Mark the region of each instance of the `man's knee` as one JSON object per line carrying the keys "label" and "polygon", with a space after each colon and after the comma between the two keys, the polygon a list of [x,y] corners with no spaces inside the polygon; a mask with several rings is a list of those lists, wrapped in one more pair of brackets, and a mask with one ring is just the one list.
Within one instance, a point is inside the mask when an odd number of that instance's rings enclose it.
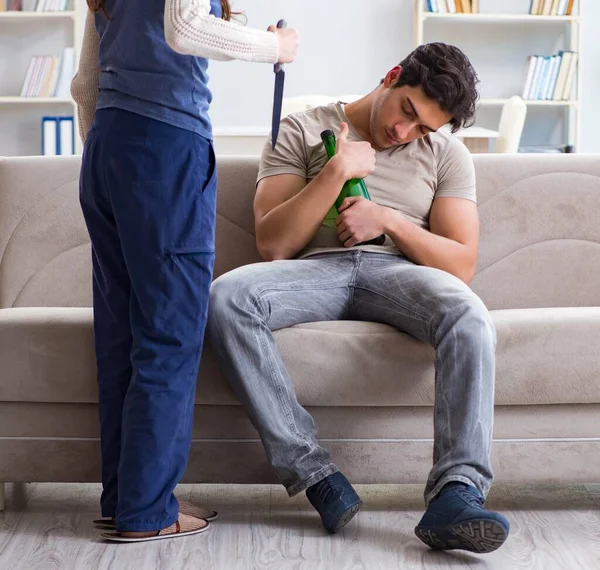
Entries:
{"label": "man's knee", "polygon": [[224,274],[219,277],[211,284],[209,302],[209,312],[221,316],[226,315],[245,295],[245,285],[239,274],[239,270],[237,269]]}
{"label": "man's knee", "polygon": [[257,267],[244,266],[223,274],[212,283],[210,291],[209,308],[209,319],[226,320],[239,317],[240,314],[250,312],[256,304],[256,300],[262,287],[261,283],[257,276]]}
{"label": "man's knee", "polygon": [[463,301],[460,317],[457,323],[466,333],[468,337],[478,338],[496,345],[496,331],[494,323],[488,310],[481,299],[471,291]]}

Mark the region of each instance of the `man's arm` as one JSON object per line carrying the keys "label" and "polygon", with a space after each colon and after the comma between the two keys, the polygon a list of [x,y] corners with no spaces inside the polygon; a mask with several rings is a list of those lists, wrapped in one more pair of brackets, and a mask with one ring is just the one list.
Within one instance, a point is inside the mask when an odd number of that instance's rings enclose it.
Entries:
{"label": "man's arm", "polygon": [[332,159],[310,183],[300,176],[292,174],[283,174],[269,177],[261,180],[258,185],[254,204],[255,224],[257,248],[262,257],[267,261],[293,258],[312,239],[339,193],[346,179],[339,163]]}
{"label": "man's arm", "polygon": [[417,264],[436,268],[449,272],[469,284],[474,274],[478,249],[479,229],[478,214],[476,204],[468,199],[447,197],[435,199],[430,212],[430,231],[421,228],[409,220],[400,212],[390,208],[378,205],[361,197],[345,198],[340,208],[340,215],[336,220],[338,235],[345,247],[352,247],[358,243],[373,239],[383,233],[388,235],[402,253]]}
{"label": "man's arm", "polygon": [[[297,174],[286,173],[276,174],[262,178],[258,184],[254,204],[256,243],[260,254],[267,261],[292,258],[309,243],[318,230],[327,213],[335,201],[345,181],[355,177],[366,177],[375,167],[375,152],[367,142],[351,142],[347,140],[348,128],[343,122],[338,140],[336,155],[328,161],[319,174],[308,185],[306,178]],[[293,122],[288,119],[280,136],[281,140],[275,153],[270,150],[270,142],[263,153],[262,162],[267,163],[274,172],[288,168],[292,171],[299,172],[298,164],[291,166],[298,159],[296,155],[302,143],[291,144],[292,139],[297,138],[292,131]]]}
{"label": "man's arm", "polygon": [[386,217],[389,225],[386,232],[402,252],[415,262],[422,265],[437,268],[448,272],[469,284],[475,273],[479,239],[479,221],[475,195],[475,174],[472,156],[466,147],[456,139],[450,139],[447,149],[438,166],[438,183],[429,216],[429,231],[420,228],[395,211]]}
{"label": "man's arm", "polygon": [[384,228],[386,233],[406,256],[417,264],[437,268],[451,273],[468,284],[473,278],[476,266],[479,238],[479,222],[477,206],[473,201],[461,198],[442,197],[434,199],[429,218],[430,231],[420,228],[397,211],[388,209]]}

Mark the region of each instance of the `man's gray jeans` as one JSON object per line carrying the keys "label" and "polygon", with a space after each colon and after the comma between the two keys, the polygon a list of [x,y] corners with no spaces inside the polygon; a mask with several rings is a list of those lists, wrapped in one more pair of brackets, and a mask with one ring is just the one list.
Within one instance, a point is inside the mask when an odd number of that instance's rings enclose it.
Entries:
{"label": "man's gray jeans", "polygon": [[291,497],[338,470],[327,451],[317,442],[317,428],[310,414],[298,403],[293,385],[274,341],[272,331],[307,322],[339,320],[361,320],[388,324],[435,347],[435,390],[433,466],[424,492],[427,505],[449,481],[459,481],[473,485],[486,497],[493,478],[490,460],[493,414],[496,334],[489,313],[481,300],[459,279],[444,271],[416,265],[403,257],[353,250],[346,252],[326,253],[300,260],[284,260],[243,266],[218,278],[212,285],[209,309],[208,331],[211,343],[224,372],[259,433],[273,468]]}

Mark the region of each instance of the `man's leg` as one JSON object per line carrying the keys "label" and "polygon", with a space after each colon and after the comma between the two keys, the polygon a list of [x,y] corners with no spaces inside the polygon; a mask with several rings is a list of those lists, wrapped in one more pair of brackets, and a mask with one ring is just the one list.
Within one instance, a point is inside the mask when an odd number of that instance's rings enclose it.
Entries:
{"label": "man's leg", "polygon": [[[328,518],[324,513],[319,497],[313,496],[321,489],[314,485],[326,479],[334,485],[346,486],[347,482],[332,462],[329,452],[317,443],[317,429],[312,417],[297,401],[295,390],[275,343],[272,331],[307,322],[346,319],[351,292],[350,283],[355,275],[355,255],[350,253],[330,254],[304,260],[279,261],[245,266],[223,275],[212,284],[207,328],[211,344],[229,381],[246,409],[261,438],[274,471],[291,496],[306,490],[310,500],[321,514],[325,527],[335,533],[345,509]],[[317,495],[330,496],[330,492],[323,491]],[[357,495],[354,513],[359,508]]]}
{"label": "man's leg", "polygon": [[[490,457],[493,422],[493,411],[496,334],[489,313],[483,303],[466,284],[448,273],[435,269],[416,265],[404,259],[367,253],[360,264],[351,314],[363,320],[370,320],[389,324],[435,347],[435,391],[433,468],[430,473],[425,492],[426,504],[430,506],[448,484],[455,483],[452,488],[476,490],[482,502],[487,495],[493,479]],[[484,550],[491,550],[493,540],[487,541],[482,537],[477,546]],[[471,498],[467,494],[460,502],[469,503]]]}
{"label": "man's leg", "polygon": [[271,464],[290,496],[300,493],[314,483],[337,470],[328,452],[316,442],[317,429],[312,417],[297,401],[295,390],[274,340],[272,331],[307,322],[345,319],[349,302],[349,283],[354,265],[353,255],[331,255],[317,259],[281,261],[248,265],[229,272],[212,282],[207,329],[212,346],[228,379],[246,409],[263,442]]}

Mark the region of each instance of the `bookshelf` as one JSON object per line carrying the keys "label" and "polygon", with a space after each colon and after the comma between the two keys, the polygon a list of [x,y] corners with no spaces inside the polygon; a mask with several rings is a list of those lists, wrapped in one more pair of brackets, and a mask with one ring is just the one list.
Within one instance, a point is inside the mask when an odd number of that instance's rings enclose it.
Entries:
{"label": "bookshelf", "polygon": [[[492,26],[510,30],[512,34],[519,33],[531,43],[531,38],[540,38],[540,43],[547,44],[557,37],[565,37],[561,49],[578,53],[577,71],[573,88],[569,100],[525,100],[527,105],[542,112],[550,112],[552,108],[563,114],[558,118],[562,123],[565,136],[562,144],[571,145],[576,151],[580,143],[581,122],[580,99],[582,93],[580,68],[582,47],[581,34],[581,0],[576,1],[571,15],[529,15],[530,2],[523,0],[518,4],[513,1],[509,6],[528,13],[494,12],[493,9],[505,9],[502,0],[480,0],[478,13],[432,12],[428,11],[428,0],[415,0],[414,9],[414,46],[427,42],[441,40],[431,32],[445,30],[460,29],[471,48],[477,43],[481,44],[486,41],[486,31]],[[478,109],[501,107],[508,98],[514,94],[522,96],[529,56],[525,56],[519,65],[515,63],[514,72],[510,70],[511,75],[515,74],[521,81],[520,91],[498,93],[499,96],[481,96]],[[477,73],[481,75],[481,60],[476,66]],[[484,64],[494,65],[492,58]],[[454,42],[458,47],[462,47],[460,42]],[[482,79],[482,91],[485,91]],[[511,79],[514,86],[515,77]]]}
{"label": "bookshelf", "polygon": [[442,18],[448,21],[468,22],[495,21],[493,22],[508,21],[511,23],[541,24],[550,22],[554,23],[561,22],[571,22],[580,20],[578,16],[542,16],[525,14],[483,13],[471,14],[459,13],[434,13],[425,11],[423,17],[425,20]]}
{"label": "bookshelf", "polygon": [[[42,128],[42,116],[73,116],[75,126],[77,125],[76,106],[69,94],[60,97],[48,96],[41,97],[29,96],[20,96],[31,59],[35,56],[46,55],[62,56],[65,48],[72,47],[75,51],[75,70],[77,65],[87,7],[86,0],[69,0],[66,9],[58,11],[36,11],[30,7],[28,11],[14,10],[6,11],[7,3],[3,3],[6,10],[0,11],[0,75],[3,79],[0,83],[0,156],[31,155],[41,155],[40,143]],[[75,153],[82,152],[79,137],[75,136]]]}
{"label": "bookshelf", "polygon": [[11,22],[38,20],[69,19],[76,19],[76,11],[72,10],[64,10],[66,11],[54,12],[36,12],[10,11],[0,12],[0,20],[7,20]]}
{"label": "bookshelf", "polygon": [[[577,106],[579,101],[573,100],[568,101],[550,100],[527,100],[526,103],[531,106],[556,106],[560,107],[571,106]],[[480,105],[503,105],[509,98],[482,98],[479,102]]]}
{"label": "bookshelf", "polygon": [[69,104],[73,105],[73,102],[71,98],[52,97],[33,97],[11,96],[0,96],[0,105],[44,105]]}

